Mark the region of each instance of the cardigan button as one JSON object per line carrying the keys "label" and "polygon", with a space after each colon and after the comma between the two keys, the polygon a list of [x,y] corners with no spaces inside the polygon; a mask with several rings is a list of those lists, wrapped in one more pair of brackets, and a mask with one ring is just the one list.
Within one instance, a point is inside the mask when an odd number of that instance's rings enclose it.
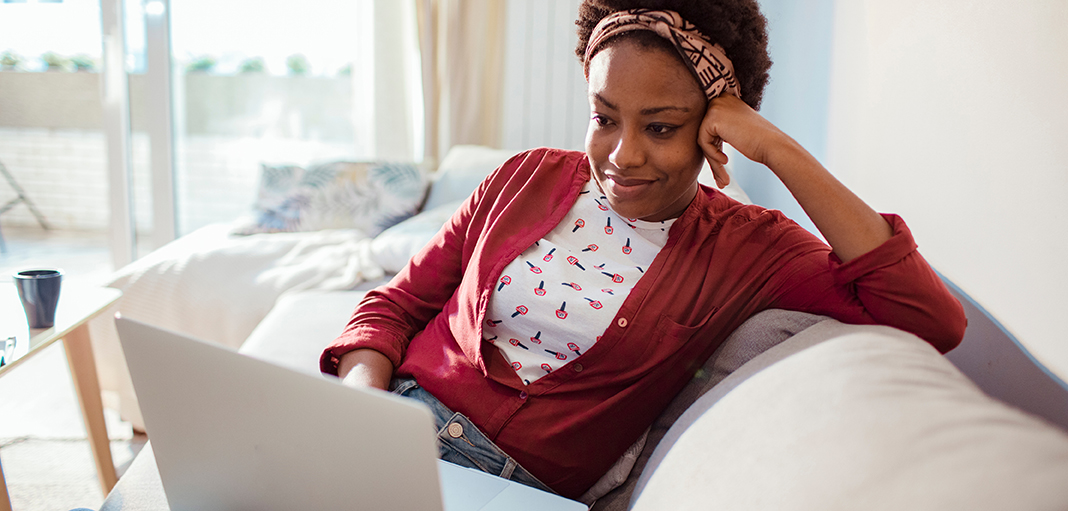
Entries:
{"label": "cardigan button", "polygon": [[618,326],[622,328],[624,328],[627,326],[628,322],[626,318],[619,318],[617,322]]}
{"label": "cardigan button", "polygon": [[576,363],[572,365],[573,371],[577,373],[583,371],[584,368],[581,363]]}
{"label": "cardigan button", "polygon": [[525,391],[521,391],[519,395],[519,398],[522,400],[526,400],[528,397],[528,393]]}
{"label": "cardigan button", "polygon": [[463,425],[454,422],[448,426],[447,431],[449,435],[453,438],[459,438],[463,436]]}

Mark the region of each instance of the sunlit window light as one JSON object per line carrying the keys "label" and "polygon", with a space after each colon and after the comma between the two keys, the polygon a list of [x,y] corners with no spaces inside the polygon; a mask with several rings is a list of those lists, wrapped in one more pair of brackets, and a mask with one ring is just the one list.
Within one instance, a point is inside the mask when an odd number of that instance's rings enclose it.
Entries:
{"label": "sunlit window light", "polygon": [[165,10],[165,6],[163,2],[157,1],[150,1],[145,4],[144,8],[146,15],[158,16],[163,14]]}

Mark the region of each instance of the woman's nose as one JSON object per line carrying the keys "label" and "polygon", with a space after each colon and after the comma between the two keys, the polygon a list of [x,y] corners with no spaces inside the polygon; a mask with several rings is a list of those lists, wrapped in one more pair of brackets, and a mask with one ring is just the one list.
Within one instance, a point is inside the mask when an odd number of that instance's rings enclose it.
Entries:
{"label": "woman's nose", "polygon": [[632,131],[634,130],[624,129],[617,140],[614,148],[609,157],[610,162],[615,166],[620,169],[641,167],[645,162],[644,150],[641,145],[638,135]]}

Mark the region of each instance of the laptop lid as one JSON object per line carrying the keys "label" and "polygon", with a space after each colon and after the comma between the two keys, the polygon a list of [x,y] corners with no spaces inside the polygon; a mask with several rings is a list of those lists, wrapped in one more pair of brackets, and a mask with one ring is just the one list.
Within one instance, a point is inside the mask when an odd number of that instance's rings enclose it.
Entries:
{"label": "laptop lid", "polygon": [[352,389],[330,380],[295,372],[122,317],[116,323],[169,504],[173,511],[195,510],[392,509],[442,510],[430,411],[419,404],[380,391]]}
{"label": "laptop lid", "polygon": [[483,510],[587,509],[585,505],[511,481],[437,460],[432,417],[423,404],[374,389],[353,389],[331,379],[305,374],[242,355],[222,346],[206,343],[119,316],[116,324],[170,508],[174,511],[211,509],[232,510],[352,509]]}

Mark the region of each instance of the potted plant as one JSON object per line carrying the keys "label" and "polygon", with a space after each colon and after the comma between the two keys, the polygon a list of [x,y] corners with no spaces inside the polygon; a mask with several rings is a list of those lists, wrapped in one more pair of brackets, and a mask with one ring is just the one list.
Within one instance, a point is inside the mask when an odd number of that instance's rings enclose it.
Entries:
{"label": "potted plant", "polygon": [[293,54],[287,58],[286,63],[290,75],[299,76],[306,75],[308,72],[310,67],[307,59],[303,54]]}
{"label": "potted plant", "polygon": [[239,67],[239,73],[245,74],[250,73],[263,73],[266,69],[264,61],[261,57],[255,57],[244,60]]}
{"label": "potted plant", "polygon": [[42,54],[40,58],[46,65],[48,71],[64,71],[68,69],[70,65],[70,59],[54,52],[47,52]]}
{"label": "potted plant", "polygon": [[217,62],[215,58],[210,56],[201,56],[196,58],[186,66],[186,71],[189,73],[208,73],[213,70]]}
{"label": "potted plant", "polygon": [[75,71],[87,71],[87,72],[95,70],[96,66],[95,60],[91,57],[85,54],[80,54],[71,58],[70,61]]}
{"label": "potted plant", "polygon": [[0,69],[5,70],[16,70],[23,63],[23,58],[19,55],[9,50],[0,53]]}

